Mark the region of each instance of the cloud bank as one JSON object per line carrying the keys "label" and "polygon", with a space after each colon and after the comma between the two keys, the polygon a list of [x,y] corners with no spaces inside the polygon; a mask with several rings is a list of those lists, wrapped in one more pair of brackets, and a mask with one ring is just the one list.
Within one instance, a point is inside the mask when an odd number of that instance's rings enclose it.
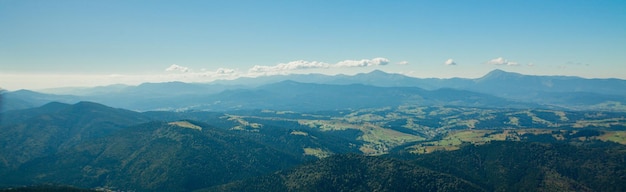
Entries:
{"label": "cloud bank", "polygon": [[[209,79],[222,78],[233,78],[245,76],[252,77],[262,75],[283,74],[287,74],[293,71],[299,70],[314,69],[341,68],[366,67],[386,65],[390,63],[390,59],[379,57],[378,58],[355,60],[345,60],[333,64],[317,61],[298,60],[285,63],[281,63],[274,65],[255,65],[247,70],[247,73],[241,73],[235,69],[223,68],[219,68],[213,72],[203,68],[198,71],[190,69],[191,68],[175,64],[171,65],[165,69],[166,72],[170,72],[165,79],[193,79],[195,80],[203,78]],[[409,64],[405,61],[399,64]]]}
{"label": "cloud bank", "polygon": [[334,65],[337,67],[365,67],[381,65],[386,65],[390,62],[388,59],[379,57],[379,58],[368,59],[356,60],[347,60],[339,62]]}
{"label": "cloud bank", "polygon": [[281,63],[273,66],[255,65],[247,71],[250,73],[286,73],[290,71],[306,69],[334,68],[340,68],[363,67],[368,67],[373,66],[386,65],[390,63],[389,59],[378,57],[379,58],[356,60],[346,60],[338,62],[334,64],[324,63],[326,62],[298,60],[285,63]]}
{"label": "cloud bank", "polygon": [[227,68],[218,68],[215,72],[215,74],[225,75],[229,74],[233,74],[236,73],[236,70]]}
{"label": "cloud bank", "polygon": [[[40,75],[34,75],[38,78],[30,78],[38,81],[28,82],[33,86],[27,88],[39,88],[62,87],[70,85],[75,86],[100,86],[121,83],[134,85],[146,82],[167,82],[172,81],[195,82],[208,82],[220,79],[235,79],[241,77],[253,77],[265,75],[284,74],[288,74],[298,70],[319,69],[359,68],[389,65],[390,59],[379,57],[378,58],[355,60],[345,60],[334,63],[329,63],[317,61],[313,61],[299,60],[267,66],[261,65],[256,65],[246,70],[227,68],[208,69],[204,68],[193,69],[192,67],[176,64],[172,64],[164,68],[164,73],[154,74],[117,74],[95,75],[51,75],[44,77]],[[0,79],[9,82],[7,77],[24,77],[24,75],[4,75]],[[408,64],[408,62],[402,61],[396,64],[404,65]],[[77,79],[83,79],[81,82]],[[18,81],[13,84],[19,84]],[[57,80],[58,79],[63,79],[63,81]]]}
{"label": "cloud bank", "polygon": [[296,60],[298,61],[293,61],[286,63],[282,63],[272,66],[266,66],[256,65],[249,69],[249,72],[257,73],[272,72],[287,71],[305,69],[324,68],[328,68],[330,65],[326,63],[316,61],[312,61]]}

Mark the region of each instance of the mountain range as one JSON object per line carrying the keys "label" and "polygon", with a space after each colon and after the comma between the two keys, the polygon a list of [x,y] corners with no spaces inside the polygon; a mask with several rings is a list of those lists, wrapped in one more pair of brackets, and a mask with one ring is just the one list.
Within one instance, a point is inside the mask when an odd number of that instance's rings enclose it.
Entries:
{"label": "mountain range", "polygon": [[626,80],[616,79],[588,79],[576,77],[552,76],[534,76],[495,70],[480,78],[474,79],[453,78],[449,79],[421,79],[376,70],[371,72],[351,76],[343,75],[299,74],[287,75],[265,76],[253,78],[241,78],[234,80],[221,80],[210,83],[185,83],[181,82],[147,83],[136,86],[113,85],[101,87],[73,89],[69,88],[46,90],[55,94],[21,90],[2,93],[2,111],[21,109],[39,106],[52,101],[71,103],[86,101],[101,103],[111,106],[139,111],[164,110],[176,111],[195,110],[222,111],[256,109],[307,111],[349,109],[409,104],[430,105],[443,105],[477,107],[522,108],[535,108],[581,110],[626,111]]}

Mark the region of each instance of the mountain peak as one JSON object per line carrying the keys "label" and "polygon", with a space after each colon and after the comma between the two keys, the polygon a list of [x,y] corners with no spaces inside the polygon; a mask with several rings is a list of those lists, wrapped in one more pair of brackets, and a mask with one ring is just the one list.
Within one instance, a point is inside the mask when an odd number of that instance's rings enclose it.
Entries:
{"label": "mountain peak", "polygon": [[479,80],[493,79],[512,78],[517,78],[523,76],[525,76],[521,74],[512,72],[508,72],[500,69],[495,69],[488,73],[484,76],[478,79]]}
{"label": "mountain peak", "polygon": [[75,108],[84,109],[112,109],[111,107],[98,103],[93,102],[89,101],[81,101],[77,103],[76,103],[73,105],[71,105]]}
{"label": "mountain peak", "polygon": [[389,73],[383,71],[378,69],[374,70],[366,74],[373,75],[388,75]]}
{"label": "mountain peak", "polygon": [[510,74],[516,74],[518,73],[509,72],[499,69],[495,69],[491,71],[486,75],[495,75]]}
{"label": "mountain peak", "polygon": [[380,70],[376,69],[378,70],[374,70],[368,73],[362,73],[354,75],[353,77],[360,78],[393,78],[397,79],[404,78],[407,76],[400,74],[394,73],[390,73]]}
{"label": "mountain peak", "polygon": [[40,108],[55,109],[62,108],[66,108],[72,105],[64,103],[53,101],[39,107]]}

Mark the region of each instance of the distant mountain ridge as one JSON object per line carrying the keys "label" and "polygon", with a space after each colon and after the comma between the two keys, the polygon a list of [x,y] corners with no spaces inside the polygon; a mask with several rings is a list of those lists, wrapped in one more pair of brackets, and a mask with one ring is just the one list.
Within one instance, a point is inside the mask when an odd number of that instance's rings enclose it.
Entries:
{"label": "distant mountain ridge", "polygon": [[626,90],[621,88],[626,87],[626,80],[616,79],[587,79],[578,77],[566,76],[537,76],[525,75],[517,73],[507,72],[500,70],[495,70],[480,78],[473,80],[477,84],[474,90],[485,92],[493,92],[495,91],[489,88],[497,89],[508,88],[507,86],[514,86],[518,92],[522,93],[527,91],[544,92],[585,92],[612,95],[626,95]]}
{"label": "distant mountain ridge", "polygon": [[328,84],[302,83],[289,80],[266,85],[251,89],[230,90],[208,97],[208,104],[198,109],[239,110],[244,109],[261,109],[309,111],[352,109],[372,108],[403,105],[419,105],[423,106],[434,105],[447,105],[481,107],[508,107],[515,108],[533,105],[528,103],[513,102],[500,98],[484,94],[467,91],[451,89],[425,90],[418,87],[382,87],[360,84],[338,85]]}
{"label": "distant mountain ridge", "polygon": [[58,95],[41,93],[33,91],[27,90],[19,90],[11,92],[0,92],[0,112],[14,110],[30,108],[37,107],[53,101],[65,103],[74,103],[80,101],[79,96],[67,95]]}
{"label": "distant mountain ridge", "polygon": [[[481,77],[473,79],[469,78],[417,78],[395,73],[389,73],[379,70],[375,70],[368,73],[360,73],[352,76],[346,75],[300,74],[264,76],[254,78],[244,77],[233,80],[217,80],[210,84],[216,84],[235,85],[239,84],[244,85],[251,85],[255,86],[289,80],[306,83],[333,84],[345,85],[348,84],[361,84],[385,87],[418,87],[426,89],[452,88],[476,91],[477,90],[488,90],[483,86],[489,86],[498,83],[504,84],[523,80],[529,81],[528,84],[521,86],[541,86],[543,91],[549,91],[560,92],[564,91],[591,92],[600,92],[605,94],[622,95],[626,95],[626,90],[620,89],[610,89],[613,87],[622,87],[626,86],[626,80],[613,78],[602,79],[598,78],[590,79],[573,76],[548,76],[528,75],[496,69]],[[577,82],[569,85],[568,81]]]}
{"label": "distant mountain ridge", "polygon": [[[509,104],[502,103],[501,107],[507,107],[516,102],[526,103],[533,107],[540,105],[550,108],[560,108],[572,110],[593,110],[626,111],[626,80],[616,79],[587,79],[578,77],[558,76],[535,76],[496,70],[492,71],[481,78],[471,79],[458,78],[444,79],[430,78],[422,79],[375,70],[369,73],[362,73],[350,76],[344,75],[301,74],[266,76],[251,78],[245,77],[233,80],[221,80],[210,83],[185,83],[181,82],[147,83],[136,86],[112,86],[107,93],[105,87],[96,87],[93,91],[81,90],[92,94],[80,96],[70,95],[52,95],[23,90],[3,93],[3,106],[0,110],[4,111],[39,106],[52,101],[72,103],[84,100],[102,103],[112,106],[142,111],[151,110],[224,110],[256,108],[250,105],[260,104],[257,108],[272,108],[273,101],[281,100],[275,104],[297,102],[285,99],[294,98],[294,93],[304,97],[304,91],[308,93],[309,101],[322,105],[324,101],[333,102],[330,98],[324,100],[322,95],[328,96],[335,86],[344,86],[335,91],[343,91],[351,97],[358,95],[360,89],[365,89],[354,84],[360,84],[372,90],[380,90],[420,88],[424,90],[420,92],[446,92],[454,95],[440,95],[441,98],[456,96],[460,97],[467,94],[482,94],[484,99],[498,97],[508,100]],[[475,105],[457,98],[453,103],[449,101],[427,102],[421,104],[457,105],[479,106],[484,104]],[[302,108],[302,110],[322,110],[337,109],[338,107],[319,108]],[[300,83],[300,86],[286,86],[285,82]],[[412,98],[424,97],[414,91]],[[269,98],[271,93],[277,95],[276,99]],[[387,101],[391,104],[399,104],[395,101]],[[319,93],[318,99],[312,99]],[[370,103],[362,103],[364,107]],[[282,89],[275,89],[282,85]]]}

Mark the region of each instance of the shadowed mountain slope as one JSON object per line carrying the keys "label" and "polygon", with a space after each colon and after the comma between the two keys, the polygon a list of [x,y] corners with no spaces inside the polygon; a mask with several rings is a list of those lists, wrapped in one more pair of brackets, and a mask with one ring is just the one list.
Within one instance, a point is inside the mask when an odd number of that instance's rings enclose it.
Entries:
{"label": "shadowed mountain slope", "polygon": [[359,155],[340,155],[327,158],[286,171],[281,171],[270,175],[239,181],[206,189],[202,191],[623,191],[626,186],[626,161],[626,150],[624,146],[608,143],[587,143],[583,145],[572,145],[564,143],[550,144],[546,143],[508,142],[494,142],[478,146],[469,145],[457,151],[443,151],[425,155],[403,154],[394,154],[384,157],[370,157]]}
{"label": "shadowed mountain slope", "polygon": [[78,143],[95,138],[102,137],[131,125],[149,121],[148,118],[139,113],[126,110],[108,107],[100,104],[88,102],[80,102],[73,105],[58,103],[50,103],[41,107],[18,111],[13,111],[2,113],[3,122],[0,128],[0,171],[9,168],[14,168],[31,159],[55,153],[60,149],[63,149]]}
{"label": "shadowed mountain slope", "polygon": [[511,142],[494,141],[489,144],[478,146],[469,145],[457,151],[442,152],[410,157],[413,163],[444,173],[451,174],[476,184],[490,191],[624,191],[626,187],[626,150],[623,145],[618,145],[614,143],[588,143],[584,145],[572,145],[565,143],[545,143]]}
{"label": "shadowed mountain slope", "polygon": [[64,150],[59,151],[49,156],[35,159],[20,166],[18,174],[9,175],[16,180],[27,180],[31,183],[64,183],[87,188],[91,188],[99,186],[113,186],[117,189],[147,191],[161,190],[168,191],[188,191],[231,181],[264,174],[298,164],[302,161],[302,156],[295,157],[258,143],[211,127],[197,122],[191,122],[202,130],[159,122],[152,122],[131,127],[108,136],[81,143]]}
{"label": "shadowed mountain slope", "polygon": [[485,191],[479,187],[468,182],[450,175],[438,173],[400,160],[377,157],[370,157],[358,155],[339,155],[323,159],[316,162],[301,166],[289,171],[282,171],[268,176],[242,181],[207,189],[204,191]]}

